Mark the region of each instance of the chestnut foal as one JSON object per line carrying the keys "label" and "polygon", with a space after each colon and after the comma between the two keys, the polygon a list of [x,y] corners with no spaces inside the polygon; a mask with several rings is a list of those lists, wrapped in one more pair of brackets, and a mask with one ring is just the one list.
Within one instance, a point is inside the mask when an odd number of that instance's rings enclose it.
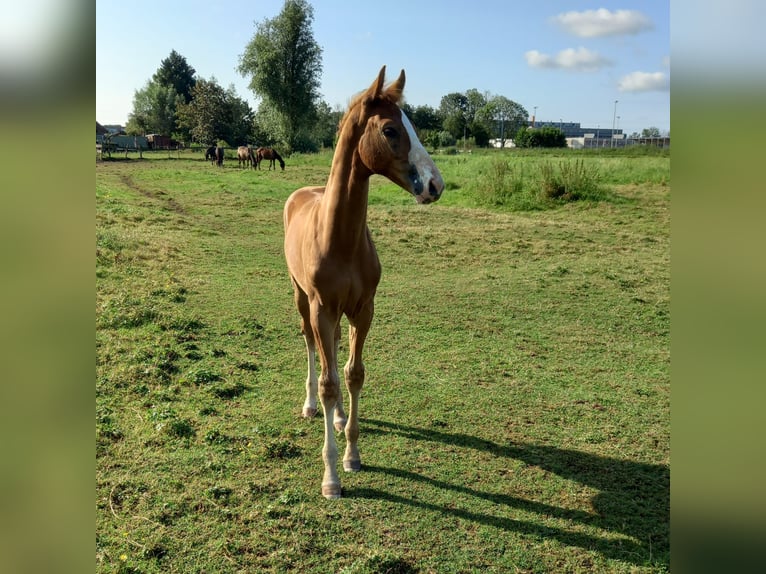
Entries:
{"label": "chestnut foal", "polygon": [[[383,175],[413,195],[420,204],[438,200],[444,188],[442,176],[416,135],[412,125],[399,106],[405,82],[403,69],[396,81],[385,88],[385,65],[373,84],[353,100],[339,125],[339,137],[326,186],[301,188],[292,193],[284,207],[285,253],[308,355],[308,372],[303,417],[313,417],[317,412],[317,394],[324,410],[324,433],[322,494],[327,498],[340,498],[341,486],[337,470],[337,446],[333,428],[345,432],[347,443],[342,463],[346,472],[360,471],[361,462],[357,444],[359,432],[359,399],[365,375],[362,357],[363,346],[373,318],[375,292],[381,276],[381,267],[367,224],[369,178],[374,174]],[[350,355],[344,369],[345,381],[350,396],[348,421],[344,411],[337,366],[341,316],[348,317]],[[317,379],[315,350],[320,356],[321,371]]]}

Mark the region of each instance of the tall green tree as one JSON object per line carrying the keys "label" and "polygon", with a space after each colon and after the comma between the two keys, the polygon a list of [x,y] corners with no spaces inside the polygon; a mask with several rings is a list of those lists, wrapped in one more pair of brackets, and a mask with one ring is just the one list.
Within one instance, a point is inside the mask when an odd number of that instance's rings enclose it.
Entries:
{"label": "tall green tree", "polygon": [[153,80],[164,86],[172,86],[176,92],[183,97],[186,104],[190,101],[192,96],[191,91],[196,82],[195,76],[196,72],[194,68],[188,64],[186,58],[178,53],[173,49],[167,59],[162,60],[160,67],[153,76]]}
{"label": "tall green tree", "polygon": [[279,15],[256,24],[256,32],[240,57],[238,70],[242,76],[250,78],[249,88],[277,112],[290,148],[297,149],[300,141],[313,126],[316,112],[322,68],[321,58],[322,50],[313,37],[312,26],[314,17],[312,6],[305,0],[285,0],[283,8]]}
{"label": "tall green tree", "polygon": [[189,102],[192,96],[191,91],[196,81],[194,68],[189,65],[184,57],[173,50],[169,56],[161,62],[160,66],[143,88],[134,92],[133,111],[129,115],[126,132],[132,135],[140,135],[150,133],[176,136],[180,139],[188,138],[188,133],[177,133],[177,116],[176,112],[178,105]]}

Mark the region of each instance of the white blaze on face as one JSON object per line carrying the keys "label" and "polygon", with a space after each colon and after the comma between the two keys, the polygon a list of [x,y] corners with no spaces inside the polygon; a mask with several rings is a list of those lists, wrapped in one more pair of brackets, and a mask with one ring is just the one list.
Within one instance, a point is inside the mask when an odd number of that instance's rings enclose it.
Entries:
{"label": "white blaze on face", "polygon": [[419,195],[416,195],[416,199],[420,202],[428,198],[428,201],[438,199],[438,196],[433,197],[430,192],[430,184],[432,181],[439,194],[443,191],[444,185],[441,174],[431,158],[419,140],[411,123],[405,113],[401,110],[401,118],[410,140],[409,162],[417,170],[423,189]]}

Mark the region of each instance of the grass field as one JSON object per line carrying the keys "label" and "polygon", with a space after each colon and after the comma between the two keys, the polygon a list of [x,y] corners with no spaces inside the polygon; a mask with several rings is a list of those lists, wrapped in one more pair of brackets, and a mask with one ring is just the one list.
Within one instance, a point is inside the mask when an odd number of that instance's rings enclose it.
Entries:
{"label": "grass field", "polygon": [[[343,475],[343,499],[329,502],[320,496],[323,421],[300,418],[304,396],[305,352],[282,254],[281,206],[295,187],[324,183],[332,156],[325,154],[288,157],[285,172],[238,170],[234,161],[217,170],[197,155],[106,161],[96,164],[96,440],[96,566],[98,572],[331,572],[335,573],[494,572],[666,572],[669,568],[670,361],[669,344],[669,258],[670,159],[668,154],[484,153],[433,156],[448,186],[441,202],[419,207],[405,191],[374,177],[368,219],[384,270],[365,356],[367,378],[362,395],[360,448],[363,472]],[[537,199],[537,173],[578,162],[598,188],[583,200]],[[514,173],[525,202],[508,192],[500,202],[486,193],[499,174]],[[339,353],[346,362],[345,335]]]}

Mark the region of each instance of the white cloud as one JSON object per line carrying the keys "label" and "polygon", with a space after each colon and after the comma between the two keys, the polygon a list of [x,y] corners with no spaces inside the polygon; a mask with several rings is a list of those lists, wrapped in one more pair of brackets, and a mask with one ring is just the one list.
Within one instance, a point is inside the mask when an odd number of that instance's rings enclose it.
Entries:
{"label": "white cloud", "polygon": [[525,53],[525,59],[530,67],[539,68],[564,69],[578,71],[596,71],[606,66],[612,65],[611,61],[595,52],[582,47],[575,49],[569,48],[560,52],[554,56],[542,53],[536,50],[530,50]]}
{"label": "white cloud", "polygon": [[669,91],[669,78],[664,72],[656,72],[650,73],[646,72],[636,71],[625,76],[618,82],[618,89],[622,92],[636,92],[659,91]]}
{"label": "white cloud", "polygon": [[652,23],[650,19],[640,12],[632,10],[617,10],[613,12],[602,8],[597,10],[588,10],[581,12],[571,11],[557,15],[554,20],[567,31],[575,36],[588,38],[608,36],[627,35],[633,35],[652,28]]}

